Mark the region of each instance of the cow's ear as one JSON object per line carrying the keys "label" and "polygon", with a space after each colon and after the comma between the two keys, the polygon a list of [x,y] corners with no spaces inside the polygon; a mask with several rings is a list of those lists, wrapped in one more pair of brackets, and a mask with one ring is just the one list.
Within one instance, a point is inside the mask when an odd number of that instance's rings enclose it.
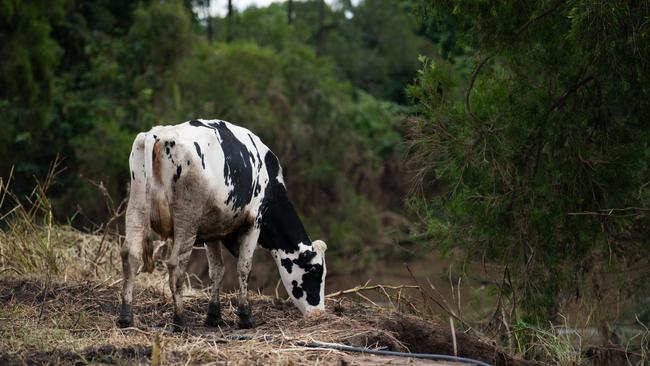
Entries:
{"label": "cow's ear", "polygon": [[327,246],[325,242],[321,240],[315,240],[312,244],[315,249],[319,252],[323,253],[327,250]]}

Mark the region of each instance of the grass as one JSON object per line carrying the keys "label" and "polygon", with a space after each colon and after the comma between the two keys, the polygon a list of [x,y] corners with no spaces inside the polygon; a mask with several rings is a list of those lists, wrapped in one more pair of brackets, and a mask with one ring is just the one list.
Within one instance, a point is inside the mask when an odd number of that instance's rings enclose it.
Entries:
{"label": "grass", "polygon": [[517,353],[522,355],[529,359],[535,359],[551,365],[581,365],[583,361],[582,343],[579,334],[573,337],[568,333],[563,334],[558,327],[551,325],[547,328],[541,328],[521,322],[513,325],[511,331]]}
{"label": "grass", "polygon": [[0,273],[12,272],[22,276],[38,273],[72,279],[105,278],[117,275],[119,259],[116,254],[120,244],[120,235],[107,235],[107,229],[100,233],[83,233],[68,225],[60,225],[53,222],[52,206],[47,197],[47,191],[58,172],[58,159],[51,165],[46,177],[42,182],[37,180],[31,194],[26,197],[17,197],[10,189],[12,174],[6,180],[0,179],[0,212],[5,212],[0,219]]}

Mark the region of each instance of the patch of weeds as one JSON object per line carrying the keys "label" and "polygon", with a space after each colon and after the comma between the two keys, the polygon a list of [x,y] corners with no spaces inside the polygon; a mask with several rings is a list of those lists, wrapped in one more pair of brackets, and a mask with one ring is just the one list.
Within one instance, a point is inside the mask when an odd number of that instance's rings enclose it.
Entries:
{"label": "patch of weeds", "polygon": [[569,333],[561,334],[559,328],[551,325],[549,328],[543,328],[522,322],[512,324],[511,333],[517,353],[528,359],[532,359],[555,365],[579,365],[583,362],[582,355],[582,344],[579,335],[574,340]]}
{"label": "patch of weeds", "polygon": [[87,280],[91,278],[100,278],[104,279],[119,275],[119,236],[112,231],[115,221],[123,212],[121,206],[113,210],[116,216],[96,232],[91,234],[81,232],[69,225],[58,225],[53,220],[52,204],[47,196],[47,192],[59,171],[59,160],[55,160],[51,165],[47,175],[43,181],[35,180],[35,187],[28,197],[18,197],[11,189],[12,173],[6,180],[0,179],[0,211],[4,213],[0,218],[0,278],[16,275],[22,277],[34,276],[46,278],[59,277],[70,279]]}

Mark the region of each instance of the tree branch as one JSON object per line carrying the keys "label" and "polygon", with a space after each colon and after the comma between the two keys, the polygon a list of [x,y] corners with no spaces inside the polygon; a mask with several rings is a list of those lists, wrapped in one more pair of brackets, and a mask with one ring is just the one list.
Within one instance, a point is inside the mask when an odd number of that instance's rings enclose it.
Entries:
{"label": "tree branch", "polygon": [[[503,47],[499,47],[493,54],[484,57],[482,61],[477,65],[472,74],[469,85],[466,92],[465,97],[465,107],[467,112],[470,116],[475,122],[480,122],[480,120],[473,112],[471,108],[470,97],[474,84],[479,72],[489,59],[495,55],[500,53]],[[524,32],[533,23],[547,16],[557,10],[560,6],[566,2],[566,0],[560,0],[551,7],[538,16],[530,19],[515,31],[515,36],[517,36]]]}
{"label": "tree branch", "polygon": [[[489,55],[484,57],[482,61],[477,65],[472,74],[465,96],[465,107],[468,114],[475,122],[481,122],[479,118],[474,114],[471,108],[470,97],[474,84],[479,73],[482,68],[486,63],[493,55]],[[494,53],[499,53],[500,49]]]}
{"label": "tree branch", "polygon": [[567,1],[565,0],[561,0],[557,2],[556,1],[555,5],[550,8],[538,16],[530,19],[519,28],[515,32],[516,36],[522,33],[526,30],[527,30],[530,25],[535,22],[554,12],[556,10],[563,4]]}
{"label": "tree branch", "polygon": [[584,86],[590,82],[596,79],[596,75],[592,75],[579,82],[569,89],[557,100],[553,104],[544,114],[544,118],[548,117],[554,110],[559,108],[563,106],[568,98],[569,97],[577,92],[580,88]]}

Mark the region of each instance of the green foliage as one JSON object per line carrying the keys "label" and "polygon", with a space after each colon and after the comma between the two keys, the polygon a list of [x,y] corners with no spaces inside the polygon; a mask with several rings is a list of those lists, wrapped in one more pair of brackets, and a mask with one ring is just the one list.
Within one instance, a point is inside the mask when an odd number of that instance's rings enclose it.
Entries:
{"label": "green foliage", "polygon": [[[3,5],[1,16],[23,22],[37,34],[30,44],[26,38],[29,33],[6,29],[14,43],[0,45],[9,62],[0,64],[3,70],[0,80],[8,94],[0,94],[0,110],[10,118],[1,151],[10,157],[2,167],[1,174],[5,177],[12,163],[16,163],[19,179],[31,179],[31,172],[42,170],[53,157],[60,154],[68,168],[52,189],[54,211],[60,219],[75,215],[78,227],[100,222],[108,214],[90,180],[101,183],[115,200],[127,195],[128,155],[135,134],[157,124],[174,124],[194,118],[219,118],[243,125],[261,136],[280,157],[294,202],[309,224],[309,229],[328,241],[334,251],[344,248],[359,248],[378,232],[378,209],[363,196],[368,190],[362,185],[379,178],[380,167],[400,154],[397,125],[403,108],[393,103],[379,100],[345,80],[335,57],[328,57],[321,51],[344,41],[339,30],[331,30],[338,36],[323,38],[319,49],[314,42],[315,27],[310,23],[320,12],[316,2],[297,5],[294,24],[287,24],[284,5],[278,4],[234,14],[230,20],[220,18],[213,20],[214,37],[211,42],[205,38],[207,31],[190,11],[192,1],[69,1],[48,8],[37,2],[15,14],[12,1]],[[341,13],[324,6],[328,22],[337,17],[349,27],[353,26]],[[20,118],[38,109],[40,120],[30,124]],[[24,146],[22,155],[13,152],[14,146]],[[25,90],[23,94],[17,92],[22,83]],[[377,58],[387,58],[385,51]]]}
{"label": "green foliage", "polygon": [[224,42],[229,40],[250,42],[276,49],[282,49],[285,45],[297,42],[304,43],[309,39],[307,34],[295,31],[293,27],[286,22],[286,9],[284,5],[280,4],[272,4],[265,8],[261,8],[251,7],[240,13],[232,13],[230,21],[226,18],[218,18],[212,19],[215,31],[215,40]]}
{"label": "green foliage", "polygon": [[33,174],[44,173],[48,163],[55,155],[46,148],[48,137],[45,132],[49,125],[49,112],[52,102],[54,78],[53,73],[62,51],[55,41],[50,37],[51,23],[60,18],[63,12],[65,1],[17,1],[11,0],[0,3],[0,72],[0,119],[3,129],[0,139],[0,153],[4,158],[0,163],[0,171],[7,173],[15,161],[19,186],[24,185]]}
{"label": "green foliage", "polygon": [[430,54],[435,51],[435,46],[428,38],[420,35],[407,1],[366,0],[361,2],[356,6],[341,4],[336,8],[321,5],[321,0],[315,1],[294,2],[294,16],[291,24],[287,23],[286,4],[274,4],[266,8],[250,8],[241,13],[232,14],[231,19],[219,18],[213,20],[216,39],[220,41],[247,41],[281,50],[297,43],[311,45],[319,56],[329,57],[335,61],[338,76],[349,81],[354,85],[377,97],[405,104],[404,85],[411,82],[417,71],[419,54]]}
{"label": "green foliage", "polygon": [[407,6],[408,2],[400,1],[366,0],[353,9],[352,26],[355,32],[352,41],[340,44],[334,36],[345,37],[350,33],[334,35],[328,44],[325,52],[335,58],[346,74],[353,82],[374,95],[405,103],[404,86],[412,81],[418,66],[418,55],[423,54],[433,54],[436,48],[431,41],[417,34],[417,30],[413,16]]}
{"label": "green foliage", "polygon": [[190,31],[190,19],[184,8],[179,3],[172,2],[155,2],[145,7],[140,7],[135,10],[133,24],[129,30],[128,37],[131,44],[132,57],[137,64],[139,71],[144,73],[153,78],[153,73],[163,73],[163,75],[154,75],[160,79],[164,79],[174,73],[175,69],[182,60],[181,56],[191,49],[193,37]]}
{"label": "green foliage", "polygon": [[422,1],[420,13],[429,21],[440,15],[455,22],[460,44],[478,50],[475,73],[467,78],[463,64],[424,60],[416,82],[409,89],[409,94],[418,105],[421,118],[413,127],[418,160],[426,162],[420,176],[436,176],[440,194],[414,206],[428,217],[428,228],[442,249],[461,248],[470,256],[481,256],[505,264],[516,277],[514,292],[523,318],[533,323],[556,318],[559,302],[573,295],[581,277],[587,270],[592,253],[609,252],[611,260],[637,263],[649,249],[647,217],[642,213],[650,197],[646,184],[649,180],[650,134],[646,120],[650,109],[647,86],[650,69],[647,60],[650,54],[647,3],[574,1],[568,2],[488,2],[466,1],[431,3]]}
{"label": "green foliage", "polygon": [[391,102],[385,101],[379,101],[366,93],[360,92],[355,103],[351,104],[353,110],[350,111],[351,117],[351,127],[355,129],[360,135],[362,143],[366,145],[366,150],[370,153],[368,157],[368,162],[372,162],[373,158],[387,159],[393,156],[397,153],[401,153],[402,147],[402,137],[398,130],[398,120],[394,117],[407,114],[407,108]]}
{"label": "green foliage", "polygon": [[[60,178],[68,187],[55,199],[63,217],[77,210],[92,221],[105,215],[105,208],[97,204],[95,189],[87,183],[87,179],[104,182],[109,193],[114,197],[125,196],[127,187],[124,182],[128,177],[128,153],[135,134],[163,121],[176,121],[181,103],[177,77],[182,64],[191,54],[195,36],[192,32],[190,15],[180,3],[173,1],[135,6],[124,3],[112,2],[108,4],[99,1],[74,8],[58,26],[57,33],[66,35],[60,39],[62,46],[82,53],[62,64],[56,83],[58,90],[54,101],[55,107],[51,114],[56,133],[60,136],[60,145],[57,149],[80,176],[65,175]],[[73,22],[78,19],[88,21],[87,27],[74,27]],[[131,19],[132,24],[123,23],[123,17]],[[127,29],[113,29],[118,23]]]}

